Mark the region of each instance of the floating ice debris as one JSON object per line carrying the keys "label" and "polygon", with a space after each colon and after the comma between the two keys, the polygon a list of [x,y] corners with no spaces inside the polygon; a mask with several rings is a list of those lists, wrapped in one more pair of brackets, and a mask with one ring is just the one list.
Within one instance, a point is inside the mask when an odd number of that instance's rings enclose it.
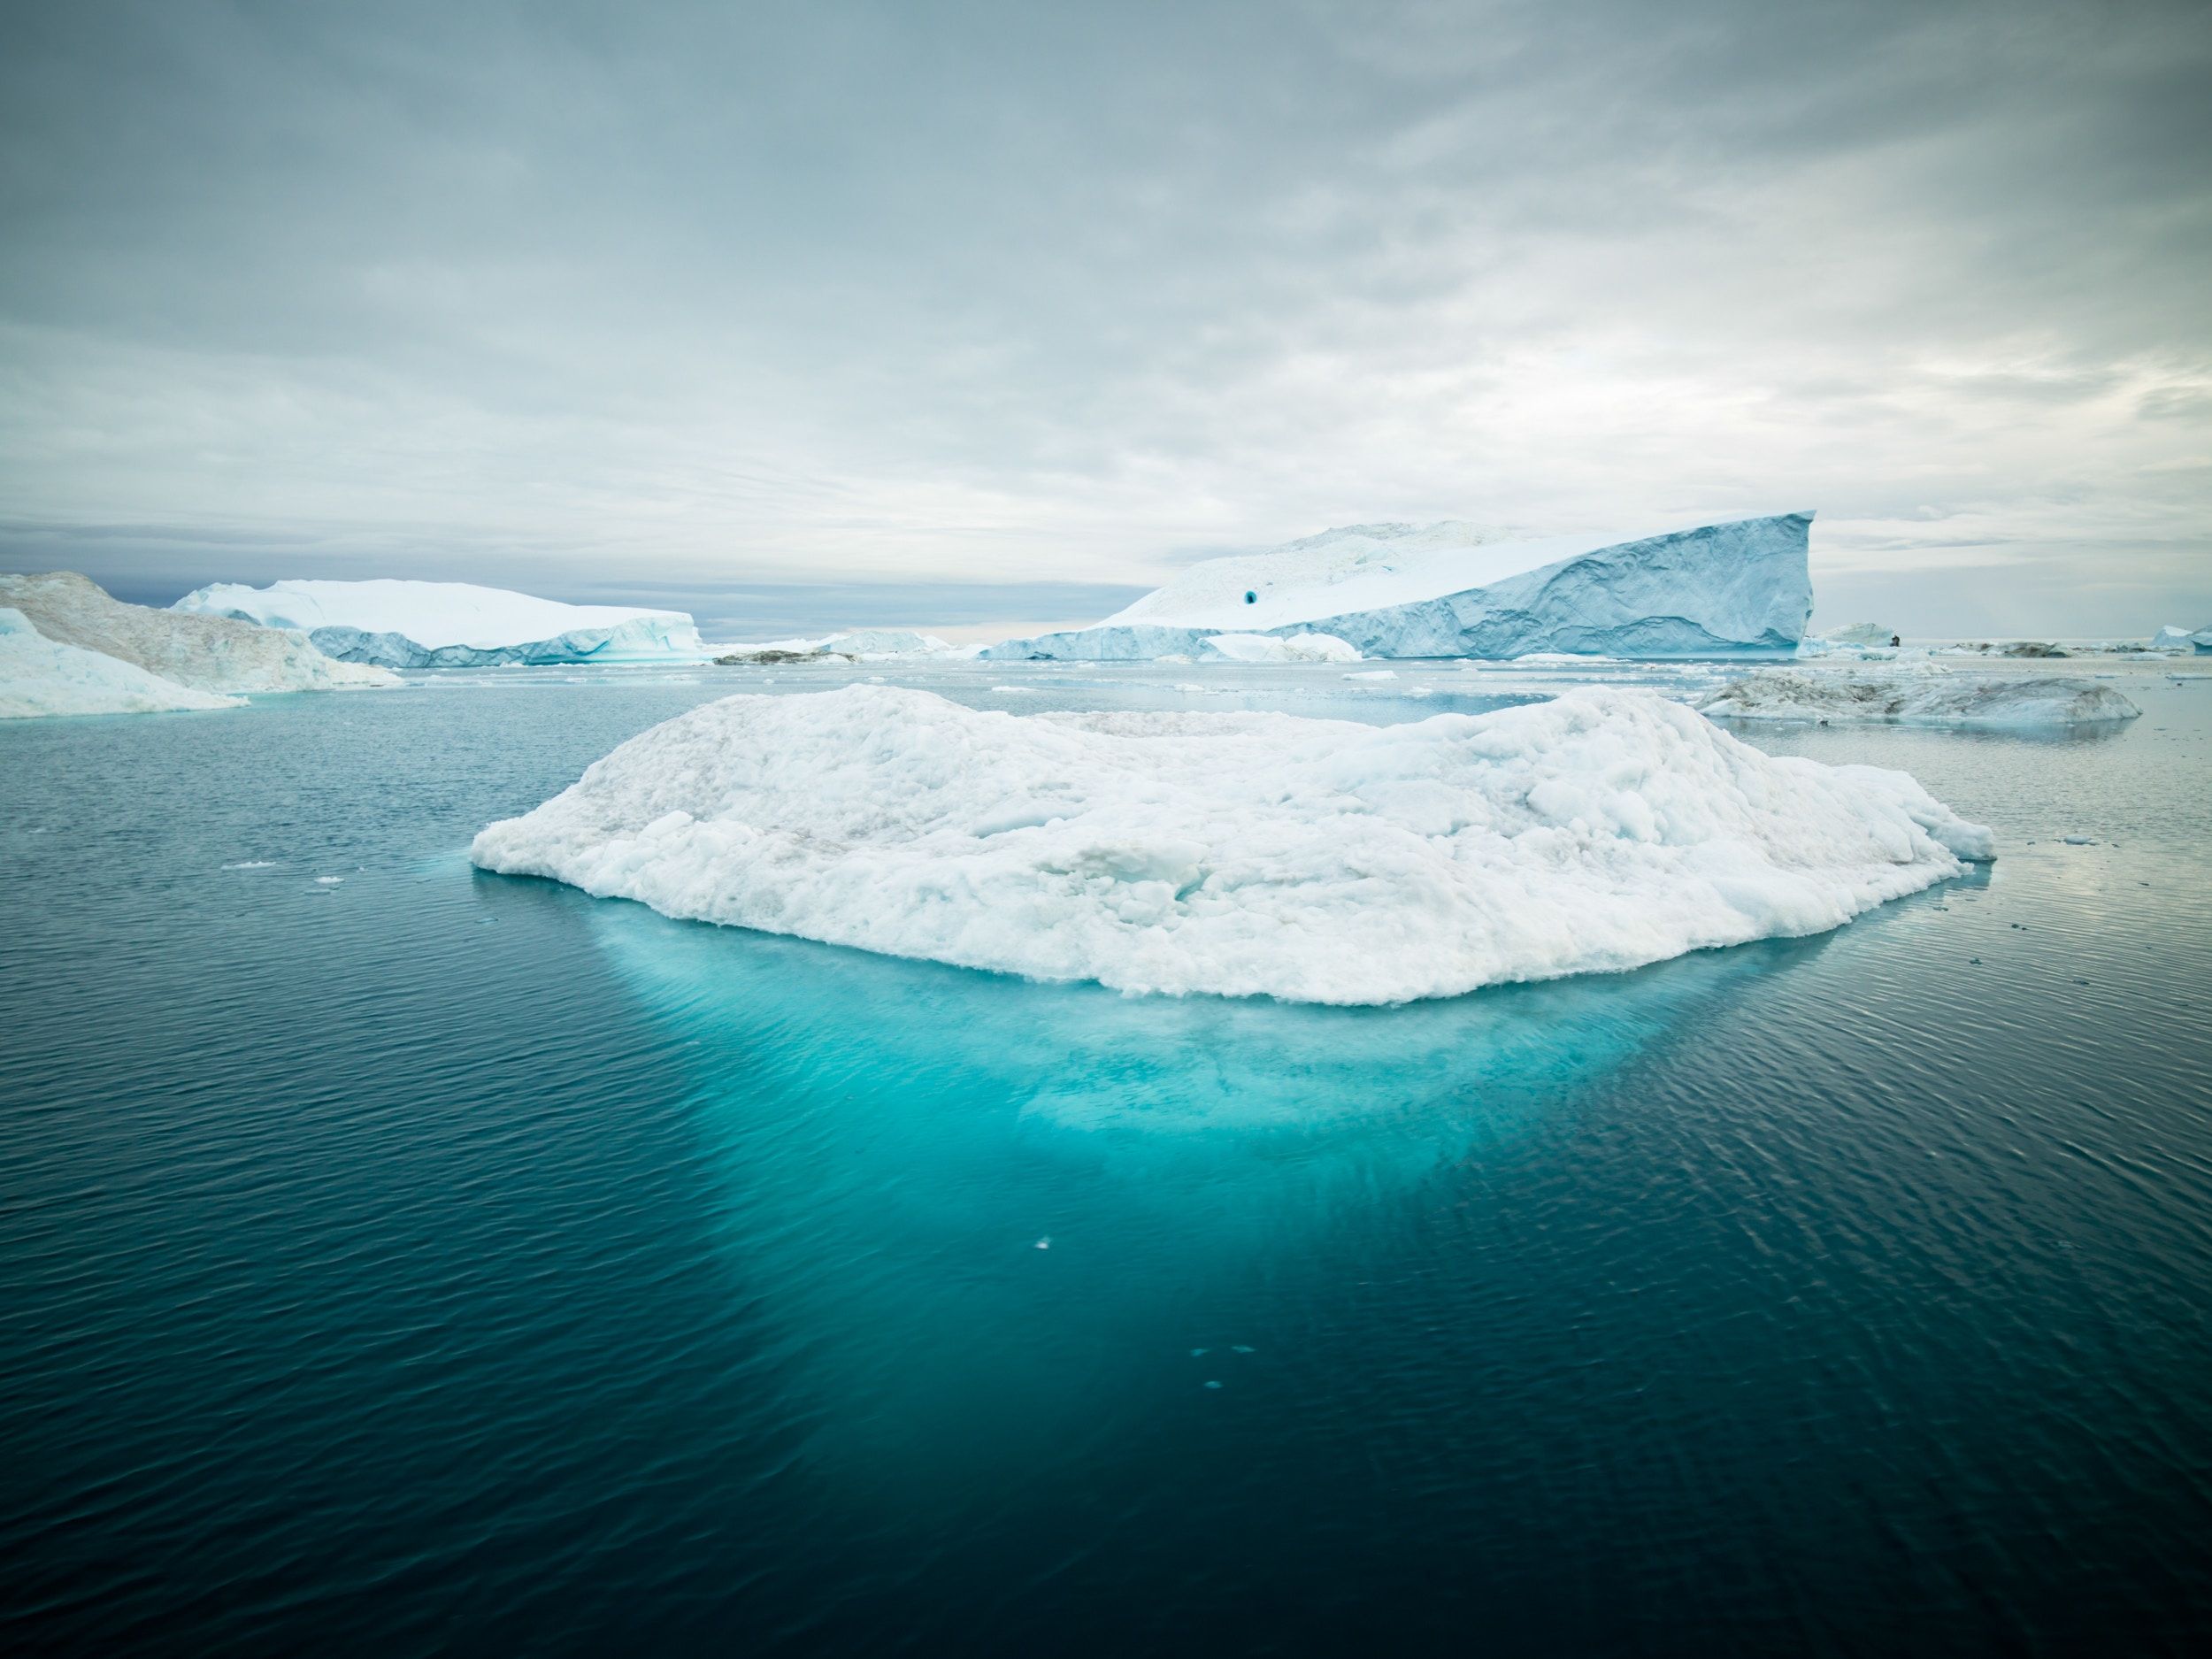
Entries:
{"label": "floating ice debris", "polygon": [[1217,1390],[1223,1388],[1223,1384],[1218,1380],[1207,1380],[1203,1386],[1206,1389]]}
{"label": "floating ice debris", "polygon": [[2061,838],[2065,845],[2084,846],[2095,844],[2093,838],[2084,835],[2068,835]]}
{"label": "floating ice debris", "polygon": [[1034,1243],[1033,1248],[1037,1250],[1048,1250],[1051,1245],[1051,1238],[1048,1235],[1039,1238]]}
{"label": "floating ice debris", "polygon": [[1204,1356],[1210,1352],[1209,1348],[1194,1348],[1190,1352],[1190,1356],[1194,1359]]}
{"label": "floating ice debris", "polygon": [[2138,718],[2140,710],[2116,690],[2085,680],[2048,675],[1993,675],[1925,667],[1902,671],[1761,670],[1705,696],[1695,705],[1710,716],[1746,720],[1829,720],[1960,726],[2056,726],[2113,724]]}
{"label": "floating ice debris", "polygon": [[634,898],[664,913],[1052,980],[1094,979],[1127,992],[1203,993],[1367,1005],[1459,994],[1487,984],[1637,967],[1697,949],[1820,932],[1994,856],[1990,832],[1962,821],[1902,772],[1767,756],[1694,712],[1647,692],[1580,688],[1539,704],[1384,727],[1274,714],[1169,711],[1014,714],[976,710],[914,689],[853,686],[810,695],[737,695],[695,709],[622,744],[550,802],[480,833],[471,856],[484,869],[565,880],[596,895]]}
{"label": "floating ice debris", "polygon": [[1233,1352],[1248,1355],[1252,1353],[1256,1350],[1250,1346],[1240,1344],[1233,1345]]}
{"label": "floating ice debris", "polygon": [[1344,674],[1341,678],[1348,681],[1386,681],[1397,680],[1398,676],[1394,671],[1385,669],[1354,672]]}
{"label": "floating ice debris", "polygon": [[313,879],[317,885],[327,887],[332,887],[342,884],[345,878],[335,876],[319,876]]}
{"label": "floating ice debris", "polygon": [[274,862],[265,860],[252,860],[223,864],[220,868],[226,871],[251,870],[274,867]]}

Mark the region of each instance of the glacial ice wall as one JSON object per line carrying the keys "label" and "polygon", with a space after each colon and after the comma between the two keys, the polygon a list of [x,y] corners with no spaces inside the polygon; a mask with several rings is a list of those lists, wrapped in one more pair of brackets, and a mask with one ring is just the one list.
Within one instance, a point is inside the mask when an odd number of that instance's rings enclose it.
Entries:
{"label": "glacial ice wall", "polygon": [[0,605],[0,719],[84,715],[204,710],[240,706],[238,699],[184,686],[115,657],[43,636],[20,609]]}
{"label": "glacial ice wall", "polygon": [[119,602],[81,573],[59,572],[0,577],[0,603],[22,611],[44,637],[117,658],[176,684],[218,694],[359,689],[400,683],[380,668],[333,660],[296,631],[266,627],[218,616],[192,614]]}
{"label": "glacial ice wall", "polygon": [[1168,655],[1196,655],[1204,638],[1227,632],[1276,634],[1310,630],[1344,640],[1364,657],[1510,658],[1540,652],[1646,657],[1789,653],[1801,637],[1811,610],[1808,511],[1744,519],[1639,537],[1584,536],[1514,541],[1486,541],[1467,525],[1370,526],[1335,531],[1264,554],[1205,562],[1097,626],[1002,642],[983,654],[991,659],[1148,660]]}

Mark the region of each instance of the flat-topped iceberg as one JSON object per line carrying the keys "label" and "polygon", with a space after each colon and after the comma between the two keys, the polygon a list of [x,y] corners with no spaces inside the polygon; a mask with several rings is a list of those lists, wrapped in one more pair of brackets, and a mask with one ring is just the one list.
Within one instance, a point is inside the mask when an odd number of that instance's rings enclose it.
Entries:
{"label": "flat-topped iceberg", "polygon": [[1147,660],[1171,655],[1195,656],[1209,635],[1317,632],[1342,640],[1364,657],[1511,658],[1539,652],[1652,657],[1790,652],[1798,643],[1811,610],[1808,512],[1750,518],[1641,536],[1604,534],[1500,541],[1465,524],[1359,526],[1329,532],[1263,554],[1206,560],[1096,626],[1006,641],[983,653],[996,659]]}
{"label": "flat-topped iceberg", "polygon": [[236,698],[188,687],[113,657],[43,636],[20,609],[0,605],[0,718],[213,710],[239,706]]}
{"label": "flat-topped iceberg", "polygon": [[60,572],[0,576],[0,603],[17,608],[49,639],[114,657],[180,686],[220,694],[360,689],[398,685],[398,678],[381,667],[335,660],[321,652],[301,634],[215,616],[190,614],[120,602],[80,573]]}
{"label": "flat-topped iceberg", "polygon": [[623,743],[551,801],[478,834],[471,856],[485,870],[552,879],[692,918],[1053,980],[1091,979],[1130,992],[1209,993],[1335,1003],[1395,1003],[1509,981],[1632,968],[1700,948],[1821,931],[1993,856],[1990,832],[1963,821],[1902,772],[1768,756],[1654,693],[1583,689],[1542,704],[1386,727],[1263,713],[1050,713],[1017,718],[890,686],[855,686],[808,696],[737,695],[704,705]]}
{"label": "flat-topped iceberg", "polygon": [[1910,672],[1762,670],[1721,688],[1699,701],[1700,710],[1715,717],[1745,719],[2003,726],[2069,726],[2116,723],[2137,718],[2141,710],[2119,691],[2093,680],[2050,675],[1993,675],[1925,667]]}
{"label": "flat-topped iceberg", "polygon": [[221,582],[199,588],[178,601],[173,609],[304,631],[320,650],[334,657],[394,668],[480,667],[517,664],[627,663],[703,660],[709,656],[687,612],[567,603],[475,584],[378,579],[363,580],[286,580],[261,588]]}

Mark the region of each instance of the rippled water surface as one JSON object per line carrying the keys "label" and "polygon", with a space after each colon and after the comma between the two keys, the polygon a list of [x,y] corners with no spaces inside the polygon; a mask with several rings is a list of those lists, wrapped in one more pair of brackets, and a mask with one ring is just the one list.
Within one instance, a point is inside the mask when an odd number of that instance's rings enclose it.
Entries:
{"label": "rippled water surface", "polygon": [[[19,1650],[1233,1652],[2186,1651],[2212,1615],[2212,684],[2131,673],[2141,721],[2078,741],[1782,726],[1751,733],[1763,747],[1902,766],[2001,838],[1998,864],[1825,935],[1388,1011],[1117,997],[687,924],[466,865],[473,830],[535,803],[625,736],[726,689],[811,690],[810,672],[455,676],[405,693],[267,699],[235,714],[13,724],[0,737],[0,1642]],[[1355,687],[1329,671],[1032,671],[995,664],[921,677],[983,706],[1269,706],[1387,721],[1532,695],[1531,677],[1441,669]]]}

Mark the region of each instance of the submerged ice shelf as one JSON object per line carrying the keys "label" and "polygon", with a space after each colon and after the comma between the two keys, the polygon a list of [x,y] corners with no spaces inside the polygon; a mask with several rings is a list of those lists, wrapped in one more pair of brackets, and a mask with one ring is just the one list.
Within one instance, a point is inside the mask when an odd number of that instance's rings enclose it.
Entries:
{"label": "submerged ice shelf", "polygon": [[1701,948],[1822,931],[1993,856],[1990,832],[1962,820],[1901,772],[1764,756],[1689,710],[1647,693],[1585,688],[1539,705],[1384,727],[1259,713],[1010,713],[973,710],[925,692],[864,684],[810,695],[738,695],[704,705],[623,743],[551,801],[478,834],[471,856],[485,870],[557,879],[597,895],[636,899],[664,913],[1053,980],[1093,979],[1125,991],[1262,995],[1327,1003],[1394,1003],[1510,981],[1631,968]]}

